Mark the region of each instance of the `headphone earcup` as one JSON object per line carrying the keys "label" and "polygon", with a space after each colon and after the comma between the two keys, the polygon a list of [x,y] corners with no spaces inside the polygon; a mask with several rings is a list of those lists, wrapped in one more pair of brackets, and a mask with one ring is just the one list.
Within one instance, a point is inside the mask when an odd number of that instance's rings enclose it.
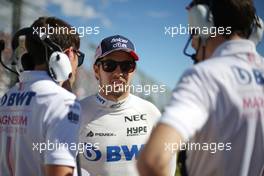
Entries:
{"label": "headphone earcup", "polygon": [[[199,5],[196,5],[190,9],[189,10],[189,22],[190,28],[200,28],[201,32],[204,27],[206,27],[209,31],[210,29],[210,28],[214,26],[213,17],[213,16],[210,10],[209,6],[205,5],[197,4]],[[210,37],[210,33],[208,31],[208,34],[204,34],[202,33],[198,34],[201,38],[206,39]]]}
{"label": "headphone earcup", "polygon": [[61,52],[56,51],[51,54],[49,61],[49,70],[51,75],[55,81],[60,82],[65,81],[71,77],[72,71],[72,67],[69,59],[67,55]]}
{"label": "headphone earcup", "polygon": [[[251,33],[249,37],[249,40],[253,41],[257,46],[261,41],[263,37],[264,28],[264,24],[261,18],[259,17],[255,17],[257,18],[257,22],[256,21],[253,25]],[[259,24],[260,25],[259,27],[258,25]],[[257,23],[258,23],[258,24],[255,24]]]}

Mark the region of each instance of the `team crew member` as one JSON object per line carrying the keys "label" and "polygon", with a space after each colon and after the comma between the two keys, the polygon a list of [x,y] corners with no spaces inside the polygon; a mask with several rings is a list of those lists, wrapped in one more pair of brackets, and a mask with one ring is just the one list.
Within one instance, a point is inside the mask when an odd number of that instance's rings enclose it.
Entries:
{"label": "team crew member", "polygon": [[[185,174],[192,175],[199,175],[231,176],[238,175],[242,176],[251,175],[264,175],[264,109],[263,105],[264,99],[264,67],[263,58],[256,51],[256,47],[254,43],[247,39],[255,22],[255,9],[251,0],[243,0],[239,1],[233,0],[213,0],[211,1],[193,2],[189,8],[190,17],[190,23],[203,24],[207,24],[206,28],[212,26],[225,28],[230,27],[231,33],[225,35],[219,34],[215,37],[208,37],[198,34],[193,41],[193,45],[198,51],[197,58],[199,62],[210,57],[210,59],[199,63],[184,73],[174,92],[170,105],[166,108],[161,120],[153,132],[149,141],[142,152],[139,159],[138,168],[141,176],[158,175],[167,175],[168,171],[167,168],[172,153],[180,149],[179,145],[188,142],[188,147],[197,146],[188,150],[187,149],[186,170]],[[201,43],[194,41],[200,36]],[[208,24],[210,18],[215,24]],[[208,145],[206,147],[197,148],[202,145]],[[165,144],[171,147],[164,148]]]}
{"label": "team crew member", "polygon": [[[47,36],[44,32],[48,30],[47,26],[55,28],[72,29],[69,24],[57,18],[51,17],[40,17],[28,28],[21,29],[15,36],[12,43],[17,46],[20,35],[26,35],[26,46],[27,52],[23,57],[23,63],[25,71],[20,74],[18,83],[13,87],[1,98],[0,109],[0,176],[31,176],[35,175],[42,176],[69,176],[73,174],[73,169],[75,165],[76,150],[70,148],[65,145],[77,144],[80,122],[79,123],[80,105],[75,96],[60,86],[66,79],[71,85],[74,81],[77,65],[81,65],[82,59],[79,50],[80,40],[78,35],[64,33],[54,34]],[[40,32],[44,35],[39,36]],[[61,143],[65,144],[59,146]]]}
{"label": "team crew member", "polygon": [[[81,106],[83,110],[82,118],[83,120],[81,129],[80,142],[92,145],[92,149],[86,150],[81,156],[81,166],[89,172],[91,176],[101,175],[102,176],[134,176],[138,175],[135,162],[140,151],[148,138],[151,131],[160,114],[159,110],[151,103],[136,96],[131,94],[127,86],[131,84],[131,80],[135,72],[136,64],[138,57],[135,51],[133,43],[128,39],[120,35],[114,35],[106,38],[102,40],[96,51],[95,57],[94,70],[96,78],[99,82],[99,92],[95,95],[93,95],[81,100]],[[171,169],[172,175],[174,175],[176,162],[174,160],[174,168]]]}

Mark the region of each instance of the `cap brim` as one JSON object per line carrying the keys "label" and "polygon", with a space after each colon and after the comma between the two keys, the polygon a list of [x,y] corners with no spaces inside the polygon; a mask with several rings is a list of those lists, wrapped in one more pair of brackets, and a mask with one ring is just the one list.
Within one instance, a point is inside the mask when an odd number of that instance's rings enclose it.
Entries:
{"label": "cap brim", "polygon": [[130,54],[137,62],[139,59],[139,58],[137,54],[132,50],[131,49]]}
{"label": "cap brim", "polygon": [[102,55],[100,57],[96,58],[96,60],[100,58],[102,58],[111,53],[115,51],[124,51],[130,54],[133,58],[134,59],[137,61],[139,60],[139,58],[137,54],[135,53],[136,52],[128,48],[116,48],[116,49],[106,52]]}

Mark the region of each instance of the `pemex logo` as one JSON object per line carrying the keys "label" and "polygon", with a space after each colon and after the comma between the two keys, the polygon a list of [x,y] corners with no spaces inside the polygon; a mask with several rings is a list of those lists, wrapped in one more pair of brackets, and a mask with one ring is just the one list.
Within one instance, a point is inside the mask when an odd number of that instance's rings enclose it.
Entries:
{"label": "pemex logo", "polygon": [[87,133],[86,137],[93,137],[94,135],[95,134],[91,131],[88,133]]}

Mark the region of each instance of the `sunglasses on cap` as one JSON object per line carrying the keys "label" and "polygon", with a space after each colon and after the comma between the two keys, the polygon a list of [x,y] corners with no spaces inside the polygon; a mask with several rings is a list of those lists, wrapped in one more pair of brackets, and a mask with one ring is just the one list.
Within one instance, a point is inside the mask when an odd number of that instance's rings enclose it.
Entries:
{"label": "sunglasses on cap", "polygon": [[78,57],[78,67],[80,67],[83,63],[85,55],[85,54],[78,50],[74,49],[73,50],[76,54]]}
{"label": "sunglasses on cap", "polygon": [[96,65],[100,65],[101,64],[104,71],[107,72],[113,72],[117,67],[118,66],[119,66],[122,72],[125,73],[130,73],[134,71],[136,67],[136,62],[134,61],[120,61],[122,62],[116,61],[110,59],[108,60],[100,60],[95,63]]}

